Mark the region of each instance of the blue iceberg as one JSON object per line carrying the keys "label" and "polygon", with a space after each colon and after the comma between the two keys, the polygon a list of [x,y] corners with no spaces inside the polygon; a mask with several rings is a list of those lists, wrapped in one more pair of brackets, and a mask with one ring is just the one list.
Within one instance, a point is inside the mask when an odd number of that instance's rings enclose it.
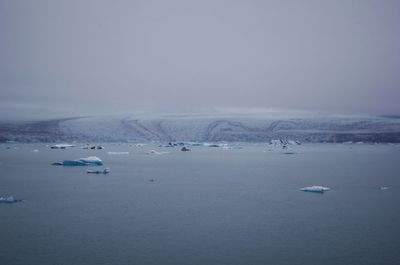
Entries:
{"label": "blue iceberg", "polygon": [[95,156],[89,156],[91,157],[77,159],[75,160],[65,160],[61,162],[59,162],[53,163],[53,165],[72,166],[91,166],[91,165],[95,166],[99,166],[103,165],[103,163],[101,159]]}

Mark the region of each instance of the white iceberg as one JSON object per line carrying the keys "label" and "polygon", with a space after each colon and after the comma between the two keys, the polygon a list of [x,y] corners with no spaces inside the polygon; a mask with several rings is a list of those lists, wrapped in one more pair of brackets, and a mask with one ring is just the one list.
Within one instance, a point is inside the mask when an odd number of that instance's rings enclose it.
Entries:
{"label": "white iceberg", "polygon": [[330,188],[322,186],[312,186],[308,187],[305,187],[300,189],[300,190],[308,192],[312,192],[323,193],[330,190]]}
{"label": "white iceberg", "polygon": [[146,153],[148,155],[154,154],[157,155],[161,155],[169,153],[167,152],[159,152],[155,150],[151,150]]}
{"label": "white iceberg", "polygon": [[0,199],[0,203],[13,203],[20,202],[23,200],[18,200],[16,199],[12,196],[1,196]]}
{"label": "white iceberg", "polygon": [[106,168],[103,170],[87,170],[86,173],[89,174],[106,174],[110,173],[110,168]]}
{"label": "white iceberg", "polygon": [[109,155],[129,155],[129,152],[119,152],[111,151],[106,153]]}
{"label": "white iceberg", "polygon": [[135,147],[142,147],[148,144],[140,143],[134,144]]}
{"label": "white iceberg", "polygon": [[76,145],[68,144],[56,144],[49,147],[52,149],[65,149],[69,147],[73,147]]}

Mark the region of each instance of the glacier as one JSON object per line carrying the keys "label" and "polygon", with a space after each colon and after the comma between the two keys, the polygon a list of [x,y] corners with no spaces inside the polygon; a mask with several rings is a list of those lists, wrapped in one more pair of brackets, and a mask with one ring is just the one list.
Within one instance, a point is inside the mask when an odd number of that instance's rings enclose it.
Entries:
{"label": "glacier", "polygon": [[338,143],[400,143],[400,117],[392,116],[347,115],[301,112],[286,113],[272,112],[270,113],[247,114],[229,113],[160,114],[146,115],[118,115],[79,117],[37,121],[15,122],[0,122],[0,142],[6,143],[10,141],[23,142],[51,142],[58,143],[53,147],[66,148],[74,144],[57,144],[61,142],[83,143],[116,142],[139,143],[167,143],[171,142],[200,143],[243,142],[262,142],[275,144],[293,144],[325,142]]}

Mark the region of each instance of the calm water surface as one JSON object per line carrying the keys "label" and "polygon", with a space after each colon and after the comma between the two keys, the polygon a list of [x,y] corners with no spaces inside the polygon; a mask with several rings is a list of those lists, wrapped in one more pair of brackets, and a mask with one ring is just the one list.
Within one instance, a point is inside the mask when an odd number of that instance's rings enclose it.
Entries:
{"label": "calm water surface", "polygon": [[[2,144],[0,148],[0,195],[12,195],[25,201],[13,204],[0,204],[0,264],[52,264],[186,264],[244,265],[273,264],[400,264],[400,147],[389,145],[304,145],[293,148],[294,155],[285,155],[281,149],[260,145],[244,145],[243,149],[225,150],[221,148],[193,147],[191,152],[182,152],[178,149],[160,148],[150,145],[139,147],[106,143],[104,150],[85,150],[78,148],[63,150],[52,150],[42,144]],[[107,175],[86,174],[86,168],[51,166],[51,162],[90,156],[99,156],[112,171]],[[300,192],[299,188],[311,185],[329,186],[332,190],[323,194]],[[145,155],[151,149],[171,152],[163,155]],[[107,155],[108,151],[129,151],[130,155]],[[380,190],[383,185],[389,189]]]}

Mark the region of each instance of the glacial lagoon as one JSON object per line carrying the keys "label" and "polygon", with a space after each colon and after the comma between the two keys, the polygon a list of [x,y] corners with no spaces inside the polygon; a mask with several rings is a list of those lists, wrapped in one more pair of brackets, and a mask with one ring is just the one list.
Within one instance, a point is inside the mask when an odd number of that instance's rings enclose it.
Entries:
{"label": "glacial lagoon", "polygon": [[[0,145],[0,196],[14,196],[18,203],[0,203],[0,263],[5,265],[28,264],[142,264],[199,264],[237,265],[286,264],[400,264],[400,146],[387,144],[304,144],[291,147],[287,150],[266,144],[236,144],[231,148],[216,148],[201,146],[190,146],[191,152],[182,152],[179,147],[167,148],[152,144],[141,145],[100,143],[105,149],[84,149],[77,147],[53,150],[44,144],[28,144],[9,143]],[[103,160],[104,166],[70,167],[50,165],[55,162],[97,155]],[[303,192],[301,188],[315,185],[330,187],[328,192],[321,193]],[[101,169],[110,168],[110,174],[86,174],[87,169]]]}

